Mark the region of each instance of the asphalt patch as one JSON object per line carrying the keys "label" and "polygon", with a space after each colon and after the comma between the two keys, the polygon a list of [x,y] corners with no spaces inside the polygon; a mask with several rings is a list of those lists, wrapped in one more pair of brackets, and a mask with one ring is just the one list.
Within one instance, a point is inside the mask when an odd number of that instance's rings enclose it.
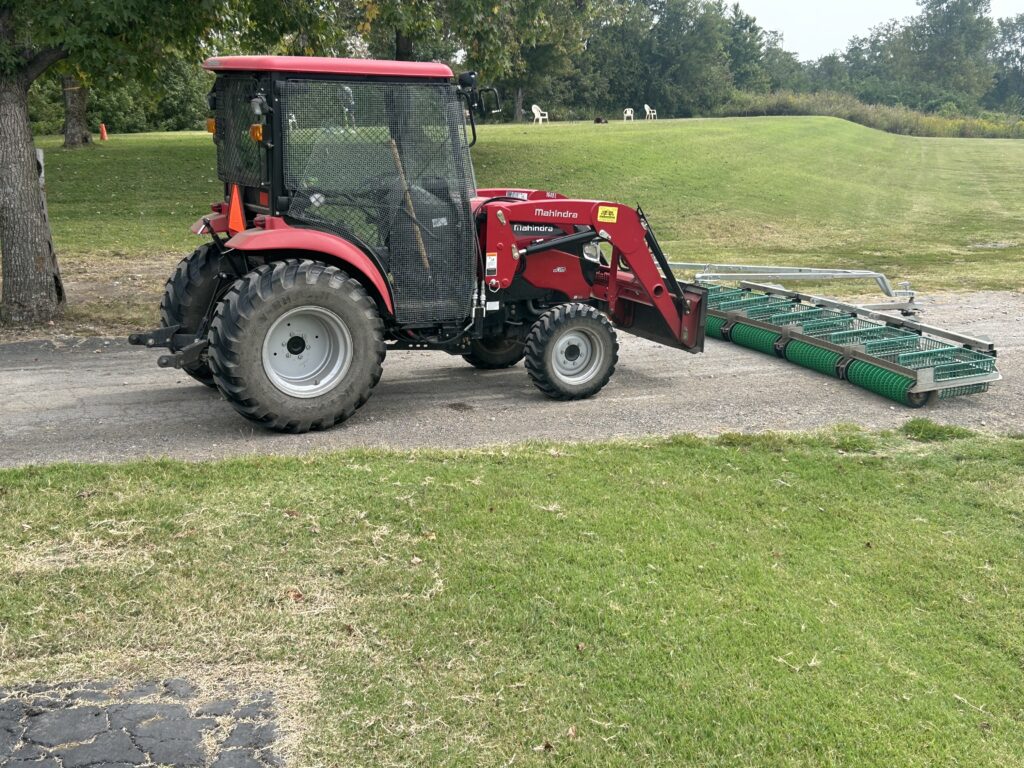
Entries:
{"label": "asphalt patch", "polygon": [[158,765],[179,768],[284,768],[274,749],[277,731],[273,692],[228,691],[231,695],[213,699],[201,696],[188,680],[175,678],[127,685],[112,681],[37,683],[18,689],[0,689],[0,764],[6,768],[153,768]]}

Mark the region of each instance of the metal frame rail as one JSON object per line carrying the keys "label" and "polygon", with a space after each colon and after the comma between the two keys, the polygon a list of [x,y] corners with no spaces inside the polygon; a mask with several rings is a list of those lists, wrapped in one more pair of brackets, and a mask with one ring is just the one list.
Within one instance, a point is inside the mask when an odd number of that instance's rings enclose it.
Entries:
{"label": "metal frame rail", "polygon": [[901,282],[899,289],[894,288],[885,274],[871,270],[764,265],[715,264],[692,262],[674,262],[669,264],[671,269],[695,272],[696,282],[726,282],[746,279],[794,281],[874,280],[884,295],[899,301],[878,305],[867,306],[890,309],[912,309],[916,291],[910,290],[910,282]]}

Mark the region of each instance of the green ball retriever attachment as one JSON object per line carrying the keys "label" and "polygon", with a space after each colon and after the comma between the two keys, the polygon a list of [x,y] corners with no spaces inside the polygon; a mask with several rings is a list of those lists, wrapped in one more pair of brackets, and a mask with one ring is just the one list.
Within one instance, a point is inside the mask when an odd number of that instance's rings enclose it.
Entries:
{"label": "green ball retriever attachment", "polygon": [[743,283],[737,288],[708,282],[709,302],[705,330],[707,336],[775,356],[779,356],[799,366],[841,379],[909,407],[921,407],[937,393],[940,400],[987,391],[991,383],[1002,379],[996,367],[996,351],[992,343],[851,305],[763,285]]}

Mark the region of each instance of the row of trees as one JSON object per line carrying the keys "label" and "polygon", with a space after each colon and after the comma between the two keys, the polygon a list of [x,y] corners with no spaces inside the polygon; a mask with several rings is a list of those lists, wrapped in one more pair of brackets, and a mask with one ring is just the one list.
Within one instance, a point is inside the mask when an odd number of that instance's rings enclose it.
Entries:
{"label": "row of trees", "polygon": [[524,51],[522,68],[504,83],[507,89],[524,88],[546,108],[560,106],[563,116],[585,116],[648,103],[656,105],[660,115],[681,116],[715,112],[737,91],[763,93],[784,90],[800,92],[836,91],[850,94],[869,104],[903,105],[918,110],[973,114],[985,109],[1021,114],[1024,109],[1024,15],[993,22],[990,0],[919,0],[920,14],[911,18],[886,22],[864,36],[852,38],[844,51],[804,63],[784,48],[780,34],[764,29],[738,5],[700,0],[614,0],[597,11],[574,47],[558,48],[549,43]]}
{"label": "row of trees", "polygon": [[[443,60],[480,69],[485,80],[497,83],[508,98],[506,117],[519,119],[525,99],[543,104],[561,117],[591,117],[650,102],[665,116],[686,116],[716,111],[738,91],[751,93],[836,91],[849,94],[867,103],[905,106],[920,110],[971,114],[983,109],[1024,112],[1024,16],[992,21],[989,0],[922,0],[919,16],[886,22],[863,36],[852,38],[844,51],[805,63],[784,48],[781,35],[763,28],[738,5],[715,0],[524,0],[497,5],[448,2],[384,2],[352,0],[291,5],[293,18],[273,28],[282,35],[258,33],[258,19],[227,16],[204,42],[208,52],[276,49],[280,52]],[[92,127],[102,120],[116,131],[171,130],[201,125],[207,80],[199,68],[199,58],[191,48],[165,67],[158,82],[139,87],[123,69],[116,80],[74,79],[66,72],[54,72],[34,89],[30,105],[37,132],[64,131],[69,147],[87,132],[73,112],[86,100],[68,99],[69,94],[84,95],[94,83],[86,120]]]}
{"label": "row of trees", "polygon": [[1020,114],[1024,105],[1024,14],[994,22],[990,17],[990,0],[920,0],[921,13],[913,18],[889,21],[872,29],[867,35],[852,38],[843,52],[827,56],[806,66],[804,76],[793,85],[799,90],[830,90],[849,93],[868,103],[906,106],[924,111],[951,111],[971,114],[981,109],[994,109]]}

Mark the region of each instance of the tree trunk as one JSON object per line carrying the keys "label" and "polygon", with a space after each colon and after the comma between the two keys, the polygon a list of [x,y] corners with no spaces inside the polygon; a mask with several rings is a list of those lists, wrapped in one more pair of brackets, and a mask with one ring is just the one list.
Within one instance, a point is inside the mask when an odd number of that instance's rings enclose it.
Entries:
{"label": "tree trunk", "polygon": [[90,143],[92,139],[87,123],[86,114],[88,95],[88,89],[73,75],[66,75],[61,77],[64,103],[65,119],[63,131],[64,135],[64,147],[70,149],[79,148]]}
{"label": "tree trunk", "polygon": [[413,61],[413,47],[411,38],[406,35],[400,30],[395,30],[395,60],[400,61]]}
{"label": "tree trunk", "polygon": [[0,294],[0,324],[27,325],[44,323],[57,317],[65,302],[64,291],[45,213],[28,113],[28,84],[25,77],[0,75],[0,238],[2,290]]}
{"label": "tree trunk", "polygon": [[514,122],[522,122],[523,110],[523,90],[520,86],[516,88],[514,115]]}

